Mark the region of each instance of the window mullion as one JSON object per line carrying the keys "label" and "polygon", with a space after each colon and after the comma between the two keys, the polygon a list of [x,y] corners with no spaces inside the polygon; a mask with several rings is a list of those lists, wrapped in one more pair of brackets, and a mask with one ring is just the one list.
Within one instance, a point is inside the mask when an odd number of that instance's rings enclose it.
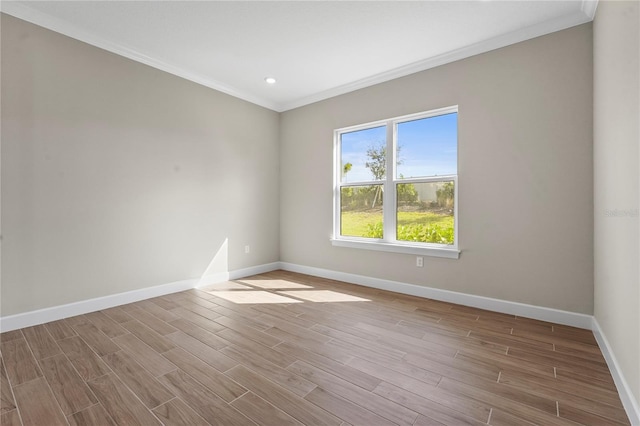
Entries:
{"label": "window mullion", "polygon": [[336,131],[334,134],[334,187],[333,208],[334,208],[333,230],[334,239],[340,237],[341,233],[341,215],[340,213],[342,208],[341,201],[341,149],[340,133]]}
{"label": "window mullion", "polygon": [[[446,251],[445,257],[458,257],[458,199],[457,150],[457,106],[435,110],[334,130],[334,229],[333,244],[338,246],[417,254],[433,251],[433,255],[442,255],[441,251]],[[408,159],[407,164],[398,166],[398,153],[399,143]],[[431,133],[436,135],[443,133],[443,146],[429,142]],[[398,235],[398,219],[403,222],[402,232]],[[408,176],[400,179],[400,172]]]}
{"label": "window mullion", "polygon": [[390,242],[396,241],[396,200],[394,180],[396,159],[395,150],[395,122],[388,122],[386,129],[386,177],[384,187],[383,220],[384,240]]}

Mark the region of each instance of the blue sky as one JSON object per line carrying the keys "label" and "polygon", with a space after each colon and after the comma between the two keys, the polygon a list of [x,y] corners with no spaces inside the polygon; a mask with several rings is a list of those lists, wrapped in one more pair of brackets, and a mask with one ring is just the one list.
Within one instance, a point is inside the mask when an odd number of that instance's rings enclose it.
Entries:
{"label": "blue sky", "polygon": [[[457,174],[457,112],[439,116],[399,123],[397,135],[402,163],[397,168],[397,175],[402,174],[405,178]],[[341,142],[342,146],[341,159],[343,165],[349,161],[352,165],[352,169],[346,176],[346,181],[351,182],[372,180],[373,176],[365,164],[369,159],[366,154],[367,148],[380,146],[385,143],[386,133],[385,126],[342,134]]]}

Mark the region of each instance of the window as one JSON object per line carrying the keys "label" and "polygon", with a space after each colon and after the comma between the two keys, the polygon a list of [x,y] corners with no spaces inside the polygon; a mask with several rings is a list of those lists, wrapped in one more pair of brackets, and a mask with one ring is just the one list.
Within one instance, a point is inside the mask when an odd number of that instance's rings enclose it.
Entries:
{"label": "window", "polygon": [[333,245],[379,250],[457,258],[459,254],[457,242],[457,149],[458,145],[457,130],[458,110],[457,106],[336,130],[335,135],[334,236]]}

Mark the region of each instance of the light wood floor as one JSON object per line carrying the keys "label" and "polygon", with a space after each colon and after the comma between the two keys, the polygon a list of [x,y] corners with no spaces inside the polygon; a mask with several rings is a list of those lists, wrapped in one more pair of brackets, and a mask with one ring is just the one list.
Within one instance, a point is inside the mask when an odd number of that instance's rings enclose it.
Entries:
{"label": "light wood floor", "polygon": [[205,290],[192,290],[1,334],[1,425],[154,425],[337,425],[519,425],[629,424],[603,357],[590,331],[360,287],[279,270]]}

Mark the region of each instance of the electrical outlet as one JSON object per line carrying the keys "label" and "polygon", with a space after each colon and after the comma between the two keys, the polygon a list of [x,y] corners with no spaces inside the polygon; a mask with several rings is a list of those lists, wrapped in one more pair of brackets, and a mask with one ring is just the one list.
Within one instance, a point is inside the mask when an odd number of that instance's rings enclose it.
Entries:
{"label": "electrical outlet", "polygon": [[245,249],[244,247],[245,254],[249,254],[250,252],[250,245],[245,245]]}
{"label": "electrical outlet", "polygon": [[419,256],[417,256],[416,259],[416,266],[419,267],[423,267],[423,257]]}

